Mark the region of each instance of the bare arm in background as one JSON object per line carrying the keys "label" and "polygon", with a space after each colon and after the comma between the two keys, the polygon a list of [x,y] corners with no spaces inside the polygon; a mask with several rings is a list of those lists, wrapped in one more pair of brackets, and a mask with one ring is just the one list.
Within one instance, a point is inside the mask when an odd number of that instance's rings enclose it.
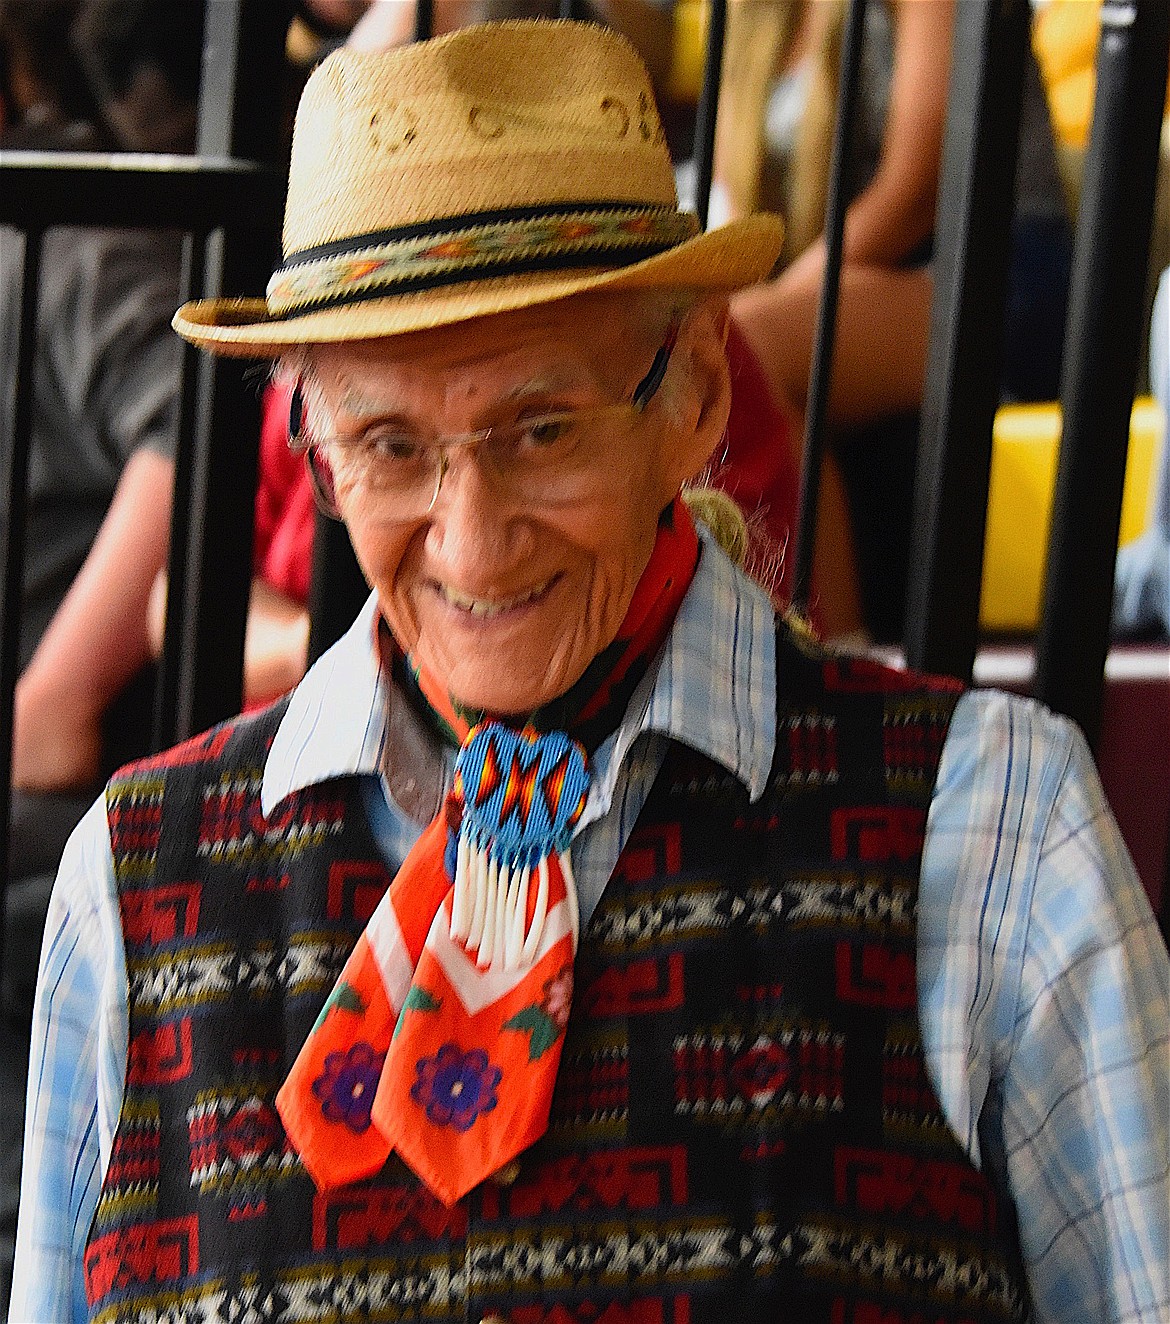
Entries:
{"label": "bare arm in background", "polygon": [[[258,577],[252,577],[245,640],[243,700],[246,707],[266,703],[293,688],[303,676],[306,669],[310,626],[308,613],[304,605]],[[151,594],[148,615],[149,648],[154,657],[161,657],[164,637],[167,583],[165,573],[160,571]]]}
{"label": "bare arm in background", "polygon": [[[888,114],[879,166],[870,184],[850,205],[846,217],[836,339],[829,416],[833,423],[853,425],[918,407],[922,394],[932,287],[928,273],[899,265],[933,230],[949,80],[955,0],[891,0],[894,55]],[[803,414],[826,249],[823,235],[773,281],[742,292],[733,299],[733,314],[763,366],[775,394]]]}
{"label": "bare arm in background", "polygon": [[250,705],[268,701],[294,687],[303,676],[306,666],[310,625],[308,613],[302,604],[258,578],[253,578],[247,619],[245,650],[244,701]]}
{"label": "bare arm in background", "polygon": [[887,120],[879,166],[870,184],[849,207],[846,222],[844,250],[846,260],[855,264],[896,266],[933,232],[948,92],[955,0],[897,0],[891,6],[894,35],[894,60]]}
{"label": "bare arm in background", "polygon": [[98,777],[101,758],[101,717],[112,700],[150,657],[146,621],[151,586],[167,558],[174,471],[172,460],[144,447],[129,459],[92,548],[18,682],[15,695],[12,775],[15,788],[32,791],[55,791],[88,786]]}

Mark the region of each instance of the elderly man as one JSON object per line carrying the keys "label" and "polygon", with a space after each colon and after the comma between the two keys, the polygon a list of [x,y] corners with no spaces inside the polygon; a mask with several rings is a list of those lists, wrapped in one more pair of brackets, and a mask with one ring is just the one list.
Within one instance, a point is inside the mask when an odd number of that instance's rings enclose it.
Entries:
{"label": "elderly man", "polygon": [[1166,955],[1077,733],[1036,706],[825,654],[782,622],[679,497],[720,442],[728,409],[725,293],[768,272],[779,225],[761,216],[706,235],[675,209],[671,171],[643,69],[623,40],[589,25],[513,24],[475,28],[388,55],[335,54],[311,78],[298,115],[281,266],[261,300],[186,306],[175,325],[208,350],[275,357],[295,379],[291,424],[324,502],[344,519],[374,592],[359,621],[286,701],[118,774],[73,839],[58,881],[41,975],[13,1318],[21,1320],[823,1320],[1161,1320],[1167,1308]]}

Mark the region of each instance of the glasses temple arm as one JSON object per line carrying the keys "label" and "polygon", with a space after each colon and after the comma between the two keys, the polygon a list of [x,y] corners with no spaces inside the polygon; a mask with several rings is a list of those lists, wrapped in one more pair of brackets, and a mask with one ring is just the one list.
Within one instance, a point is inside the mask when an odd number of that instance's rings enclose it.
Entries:
{"label": "glasses temple arm", "polygon": [[649,370],[633,391],[632,404],[635,410],[641,412],[646,406],[662,384],[679,333],[679,322],[673,321],[668,329],[665,341],[656,353]]}

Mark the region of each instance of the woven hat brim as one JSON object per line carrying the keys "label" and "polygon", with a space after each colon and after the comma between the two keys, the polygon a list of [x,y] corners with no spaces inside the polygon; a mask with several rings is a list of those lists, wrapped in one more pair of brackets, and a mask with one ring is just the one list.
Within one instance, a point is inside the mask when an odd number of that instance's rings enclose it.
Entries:
{"label": "woven hat brim", "polygon": [[379,338],[433,328],[562,299],[586,291],[659,288],[738,289],[764,279],[774,267],[783,237],[783,223],[777,215],[755,214],[708,232],[629,267],[552,272],[474,281],[411,293],[376,298],[280,318],[270,317],[264,299],[217,299],[186,303],[175,314],[172,324],[179,335],[202,349],[221,356],[275,358],[293,346]]}

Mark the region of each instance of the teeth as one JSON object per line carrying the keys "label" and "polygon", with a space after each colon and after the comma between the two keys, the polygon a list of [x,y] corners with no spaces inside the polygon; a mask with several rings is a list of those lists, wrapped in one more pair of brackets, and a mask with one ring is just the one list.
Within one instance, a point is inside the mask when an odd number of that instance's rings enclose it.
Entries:
{"label": "teeth", "polygon": [[480,619],[493,617],[520,606],[524,605],[540,596],[552,582],[551,578],[523,594],[503,601],[492,601],[471,597],[445,585],[440,586],[441,595],[452,605]]}

